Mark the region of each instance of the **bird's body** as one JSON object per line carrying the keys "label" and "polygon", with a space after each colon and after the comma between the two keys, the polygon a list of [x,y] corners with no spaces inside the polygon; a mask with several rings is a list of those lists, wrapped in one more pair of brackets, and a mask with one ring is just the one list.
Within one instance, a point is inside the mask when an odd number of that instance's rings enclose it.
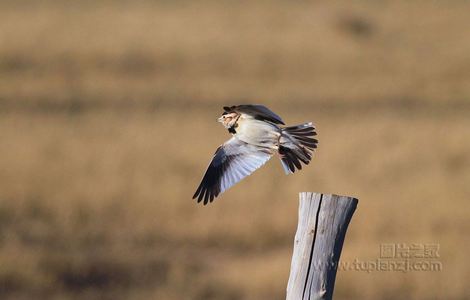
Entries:
{"label": "bird's body", "polygon": [[243,141],[252,145],[277,150],[279,145],[279,139],[281,135],[281,129],[276,125],[272,123],[256,119],[249,115],[241,115],[237,122],[237,126],[235,130],[234,136]]}
{"label": "bird's body", "polygon": [[312,123],[305,123],[300,125],[288,127],[280,127],[285,124],[280,117],[262,105],[239,105],[230,107],[224,107],[225,111],[218,120],[232,134],[232,138],[218,148],[193,198],[197,198],[199,202],[204,200],[204,205],[211,201],[221,193],[266,163],[274,154],[278,153],[286,174],[294,173],[296,169],[302,169],[301,162],[308,164],[312,157],[312,153],[317,146],[318,141],[314,137],[316,133]]}

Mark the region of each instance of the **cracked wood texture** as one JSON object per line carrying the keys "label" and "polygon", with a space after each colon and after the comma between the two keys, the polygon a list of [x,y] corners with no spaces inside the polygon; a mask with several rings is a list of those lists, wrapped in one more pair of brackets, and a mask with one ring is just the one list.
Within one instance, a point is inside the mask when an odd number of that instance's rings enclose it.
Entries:
{"label": "cracked wood texture", "polygon": [[353,214],[357,206],[358,200],[352,197],[306,192],[299,193],[300,200],[298,228],[296,232],[290,274],[287,289],[287,300],[320,299],[332,299],[337,268],[347,228]]}

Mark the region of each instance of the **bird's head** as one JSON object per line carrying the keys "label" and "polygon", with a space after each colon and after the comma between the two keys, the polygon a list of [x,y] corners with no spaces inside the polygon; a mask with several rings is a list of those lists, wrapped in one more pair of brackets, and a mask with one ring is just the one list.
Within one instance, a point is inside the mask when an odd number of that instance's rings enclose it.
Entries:
{"label": "bird's head", "polygon": [[221,117],[218,118],[218,122],[222,123],[225,128],[230,128],[234,126],[237,123],[239,116],[240,115],[234,112],[224,112]]}

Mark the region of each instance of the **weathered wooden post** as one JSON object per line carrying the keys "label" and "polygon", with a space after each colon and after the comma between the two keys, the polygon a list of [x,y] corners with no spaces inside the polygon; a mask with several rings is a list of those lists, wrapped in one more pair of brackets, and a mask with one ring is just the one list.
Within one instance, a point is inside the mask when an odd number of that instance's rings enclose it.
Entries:
{"label": "weathered wooden post", "polygon": [[332,299],[337,267],[348,225],[359,201],[352,197],[305,192],[299,194],[300,201],[298,227],[295,236],[294,247],[290,273],[287,289],[287,300],[316,299]]}

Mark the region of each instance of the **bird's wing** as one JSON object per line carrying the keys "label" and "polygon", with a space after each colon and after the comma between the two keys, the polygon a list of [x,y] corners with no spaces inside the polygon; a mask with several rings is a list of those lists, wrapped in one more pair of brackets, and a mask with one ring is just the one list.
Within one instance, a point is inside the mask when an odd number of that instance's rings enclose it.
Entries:
{"label": "bird's wing", "polygon": [[228,112],[233,111],[250,115],[257,119],[269,121],[276,124],[280,124],[285,125],[281,118],[276,114],[263,105],[237,105],[239,106],[225,107],[224,106],[224,110]]}
{"label": "bird's wing", "polygon": [[233,137],[217,149],[211,162],[208,167],[202,180],[193,197],[199,202],[204,201],[204,205],[213,201],[213,199],[238,182],[255,171],[270,159],[272,155],[271,149],[261,148],[242,141],[235,137]]}

